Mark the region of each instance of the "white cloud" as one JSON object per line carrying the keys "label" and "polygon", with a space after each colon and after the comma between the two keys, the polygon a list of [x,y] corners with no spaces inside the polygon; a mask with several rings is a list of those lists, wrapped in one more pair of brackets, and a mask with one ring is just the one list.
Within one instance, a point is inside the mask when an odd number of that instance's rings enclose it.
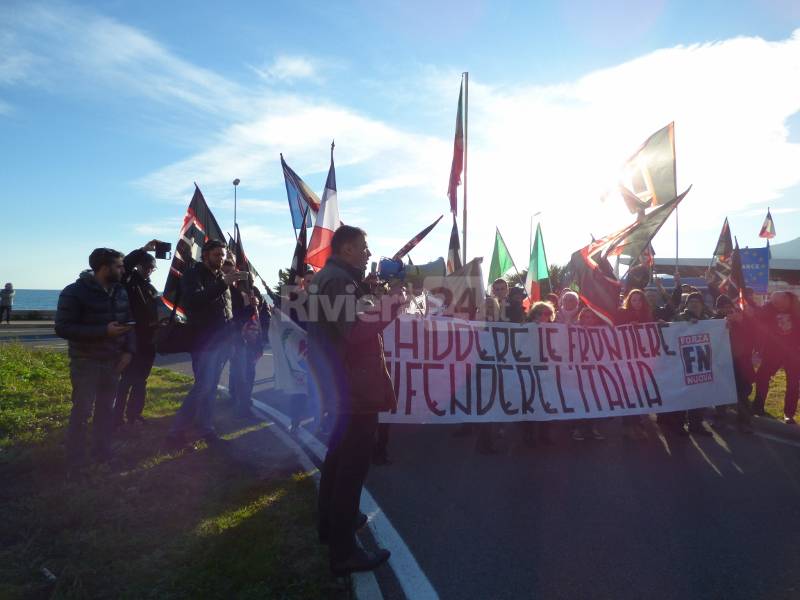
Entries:
{"label": "white cloud", "polygon": [[[530,215],[540,210],[550,260],[562,262],[590,237],[615,230],[632,218],[621,205],[599,202],[625,158],[652,132],[675,120],[679,187],[695,186],[681,208],[682,252],[709,254],[725,213],[746,214],[771,202],[777,214],[784,192],[800,183],[800,144],[790,142],[787,119],[800,111],[800,33],[798,29],[789,39],[773,41],[749,37],[663,49],[570,81],[540,86],[518,81],[505,85],[473,76],[470,87],[469,255],[491,250],[495,224],[500,226],[514,256],[524,265]],[[410,92],[394,97],[393,111],[403,102],[411,114],[442,115],[438,136],[384,122],[379,102],[372,113],[340,101],[289,92],[280,85],[320,79],[320,60],[283,54],[259,71],[271,84],[236,82],[187,61],[144,33],[114,20],[73,10],[36,7],[15,12],[0,10],[0,22],[7,19],[16,36],[9,43],[19,51],[0,65],[0,81],[23,81],[38,67],[67,82],[90,81],[99,87],[194,111],[214,122],[215,129],[198,152],[146,174],[136,182],[158,197],[186,203],[196,180],[208,198],[227,198],[216,205],[229,209],[230,181],[239,176],[247,194],[274,194],[283,186],[278,153],[319,192],[328,168],[330,139],[336,139],[340,211],[354,221],[369,218],[374,243],[403,241],[447,207],[445,190],[452,149],[452,130],[459,73],[426,66],[415,80],[388,83]],[[268,229],[242,229],[247,247],[263,248],[266,263],[267,249],[294,243],[287,220],[284,234]],[[280,214],[286,209],[283,200],[242,199],[242,212]],[[362,198],[391,200],[407,213],[402,223],[386,217],[383,203],[348,203]],[[450,228],[441,224],[424,246],[445,251]],[[662,256],[672,252],[673,236],[667,230],[657,238],[656,249]],[[28,47],[18,44],[27,35]]]}
{"label": "white cloud", "polygon": [[277,81],[288,82],[299,80],[317,80],[319,76],[316,65],[311,59],[301,56],[281,55],[276,57],[271,64],[263,68],[258,68],[252,67],[254,71],[265,80],[271,82]]}

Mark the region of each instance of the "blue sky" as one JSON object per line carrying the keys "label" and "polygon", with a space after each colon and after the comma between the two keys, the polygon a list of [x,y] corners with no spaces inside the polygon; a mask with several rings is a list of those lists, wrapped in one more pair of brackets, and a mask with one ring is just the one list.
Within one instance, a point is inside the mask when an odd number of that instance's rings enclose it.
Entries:
{"label": "blue sky", "polygon": [[[652,132],[675,119],[679,186],[695,185],[681,208],[681,256],[709,256],[726,214],[742,245],[759,245],[757,233],[768,205],[773,209],[780,243],[800,235],[800,4],[786,0],[754,2],[643,2],[632,8],[628,2],[355,2],[231,3],[165,2],[42,3],[9,1],[0,4],[0,191],[6,238],[0,278],[19,287],[60,288],[77,276],[92,248],[103,245],[127,251],[154,237],[174,242],[195,180],[226,231],[233,227],[232,179],[239,177],[239,219],[247,252],[269,282],[290,260],[294,244],[278,153],[320,194],[327,170],[330,139],[335,138],[341,220],[366,228],[374,254],[390,255],[415,233],[447,210],[446,191],[460,72],[470,71],[470,195],[469,256],[489,255],[498,224],[518,264],[526,265],[530,216],[540,211],[549,260],[562,263],[590,238],[624,226],[631,218],[619,202],[600,202],[623,160]],[[446,219],[411,255],[417,264],[446,254],[449,226]],[[654,244],[658,256],[674,255],[674,225],[669,222]],[[161,263],[156,279],[162,284],[168,265]]]}

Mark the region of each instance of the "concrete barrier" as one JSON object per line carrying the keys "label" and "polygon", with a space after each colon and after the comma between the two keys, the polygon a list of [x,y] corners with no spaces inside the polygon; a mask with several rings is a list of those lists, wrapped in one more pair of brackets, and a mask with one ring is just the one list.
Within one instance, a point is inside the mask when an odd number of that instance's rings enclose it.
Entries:
{"label": "concrete barrier", "polygon": [[11,321],[54,321],[56,312],[55,310],[36,310],[16,309],[12,309],[11,316]]}

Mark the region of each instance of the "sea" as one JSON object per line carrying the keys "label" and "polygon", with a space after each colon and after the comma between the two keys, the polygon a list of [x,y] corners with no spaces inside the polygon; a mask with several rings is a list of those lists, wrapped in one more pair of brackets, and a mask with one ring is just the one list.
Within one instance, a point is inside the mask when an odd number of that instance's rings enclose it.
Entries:
{"label": "sea", "polygon": [[60,290],[28,289],[16,289],[16,292],[13,303],[14,310],[56,310]]}

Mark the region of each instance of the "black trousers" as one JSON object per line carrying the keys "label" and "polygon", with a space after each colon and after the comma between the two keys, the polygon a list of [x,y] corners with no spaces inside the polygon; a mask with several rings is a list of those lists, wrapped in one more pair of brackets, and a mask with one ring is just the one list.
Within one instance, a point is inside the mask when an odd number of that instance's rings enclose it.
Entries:
{"label": "black trousers", "polygon": [[356,548],[355,526],[359,508],[361,492],[369,467],[372,448],[378,423],[378,414],[355,415],[351,414],[339,414],[337,418],[330,440],[327,453],[322,467],[318,501],[319,520],[318,525],[320,533],[328,536],[331,562],[341,561],[350,556]]}
{"label": "black trousers", "polygon": [[10,319],[12,308],[11,306],[0,306],[0,322],[2,321],[3,317],[4,313],[5,314],[6,322],[10,324]]}
{"label": "black trousers", "polygon": [[114,370],[119,357],[109,359],[99,360],[72,358],[70,362],[70,375],[72,386],[72,405],[66,439],[67,460],[70,466],[80,466],[86,462],[86,453],[85,442],[89,418],[93,415],[92,433],[93,441],[93,452],[97,457],[101,457],[110,450],[112,408],[119,379],[119,375]]}
{"label": "black trousers", "polygon": [[133,356],[131,362],[123,373],[118,387],[114,409],[114,420],[120,424],[126,416],[128,422],[133,422],[137,417],[141,416],[145,402],[147,381],[153,365],[156,351],[154,346],[138,349]]}

